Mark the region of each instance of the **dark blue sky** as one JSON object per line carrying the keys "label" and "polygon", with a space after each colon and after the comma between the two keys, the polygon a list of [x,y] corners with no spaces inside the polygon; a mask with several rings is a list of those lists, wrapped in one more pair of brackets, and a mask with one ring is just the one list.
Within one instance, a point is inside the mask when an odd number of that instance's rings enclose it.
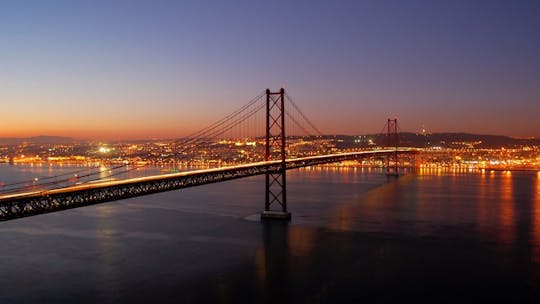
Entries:
{"label": "dark blue sky", "polygon": [[283,86],[319,127],[327,133],[357,134],[380,131],[387,116],[398,116],[403,130],[418,131],[423,123],[431,131],[457,131],[500,134],[515,136],[540,136],[540,1],[11,1],[0,4],[0,100],[4,112],[0,127],[0,136],[32,135],[44,133],[81,137],[138,138],[180,136],[206,125],[244,103],[267,87],[275,89]]}

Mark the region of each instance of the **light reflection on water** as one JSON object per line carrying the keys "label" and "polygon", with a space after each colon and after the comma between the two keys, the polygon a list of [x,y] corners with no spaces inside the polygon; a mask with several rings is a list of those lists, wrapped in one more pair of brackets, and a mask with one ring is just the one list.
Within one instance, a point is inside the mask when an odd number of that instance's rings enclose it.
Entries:
{"label": "light reflection on water", "polygon": [[540,172],[538,172],[535,182],[536,188],[532,191],[534,196],[533,206],[532,223],[533,221],[532,238],[533,254],[532,254],[534,262],[540,264]]}
{"label": "light reflection on water", "polygon": [[[323,166],[306,168],[289,173],[289,182],[298,183],[301,194],[297,197],[292,193],[292,201],[306,199],[290,205],[294,213],[300,213],[306,209],[306,214],[296,215],[299,223],[327,223],[328,227],[341,230],[394,231],[402,230],[404,223],[409,225],[405,231],[423,234],[428,234],[445,225],[470,225],[476,227],[477,231],[487,234],[496,234],[502,244],[510,244],[516,240],[516,226],[522,219],[517,219],[516,208],[530,210],[531,226],[531,235],[536,235],[538,219],[538,183],[540,173],[524,172],[496,171],[469,173],[464,170],[437,170],[422,168],[415,174],[405,175],[396,180],[391,177],[384,177],[382,169],[338,167]],[[30,180],[36,176],[49,176],[79,170],[80,167],[66,166],[20,165],[14,166],[0,165],[0,181],[7,183],[25,179]],[[150,167],[129,172],[130,176],[137,176],[162,173],[175,168]],[[100,177],[106,178],[111,172],[103,165],[100,169]],[[104,207],[98,212],[115,212],[114,207]],[[136,199],[134,205],[143,207],[145,199]],[[520,192],[531,191],[528,193],[515,193],[515,184],[520,184]],[[341,192],[355,189],[356,184],[358,192]],[[250,183],[249,187],[258,187],[258,183]],[[329,211],[318,213],[320,208],[325,208]],[[165,208],[168,203],[156,205]],[[518,202],[516,196],[522,197]]]}
{"label": "light reflection on water", "polygon": [[502,228],[499,233],[502,243],[506,244],[510,244],[514,242],[515,236],[515,220],[516,222],[514,206],[515,204],[514,191],[513,187],[514,183],[511,172],[508,171],[503,173],[500,182],[497,186],[499,188],[500,196],[500,227]]}
{"label": "light reflection on water", "polygon": [[[306,168],[289,173],[289,182],[298,184],[300,195],[296,196],[293,191],[291,207],[296,214],[296,223],[324,223],[331,229],[369,231],[404,231],[423,235],[437,232],[439,228],[446,226],[472,226],[479,232],[488,235],[496,234],[501,244],[512,244],[516,237],[516,226],[523,219],[517,218],[516,208],[530,210],[531,227],[530,232],[532,236],[537,236],[538,211],[538,183],[540,172],[480,171],[469,173],[465,170],[419,169],[415,174],[405,175],[396,180],[383,175],[384,170],[379,168],[356,168],[323,166]],[[44,177],[78,170],[81,168],[72,166],[24,165],[10,166],[3,164],[0,168],[0,181],[7,183],[26,179],[30,180],[36,176]],[[189,168],[148,167],[144,169],[131,171],[128,176],[139,176],[187,169]],[[178,209],[167,201],[176,195],[166,195],[164,204],[160,202],[149,205],[145,203],[146,199],[135,199],[132,206]],[[100,166],[100,177],[107,178],[110,173],[106,166]],[[104,207],[97,212],[115,212],[115,207]],[[520,184],[520,191],[529,193],[515,193],[515,184]],[[252,181],[248,187],[263,187]],[[226,206],[217,210],[223,210],[223,214],[228,214]],[[200,206],[205,213],[212,210]],[[537,245],[538,238],[532,238]],[[248,210],[258,210],[257,206]],[[232,182],[240,185],[242,181]],[[239,213],[231,211],[232,216]],[[516,196],[522,197],[518,202]],[[321,208],[328,211],[319,212]],[[189,208],[185,211],[196,211]],[[358,192],[350,191],[356,188]]]}
{"label": "light reflection on water", "polygon": [[[415,291],[418,286],[431,286],[435,290],[448,291],[440,281],[460,289],[479,284],[487,288],[512,293],[516,286],[529,286],[536,292],[540,287],[540,172],[480,172],[424,170],[397,178],[386,177],[383,169],[331,167],[317,167],[291,171],[288,175],[289,206],[294,220],[289,224],[271,224],[243,220],[263,209],[263,185],[261,177],[257,177],[176,191],[8,222],[0,223],[0,256],[9,262],[0,265],[0,285],[15,291],[13,296],[0,295],[0,300],[39,303],[39,301],[22,301],[28,281],[47,281],[35,289],[46,300],[48,289],[57,297],[65,288],[45,279],[50,276],[73,285],[66,297],[95,292],[86,302],[114,302],[127,299],[144,302],[161,298],[148,298],[141,294],[141,287],[176,299],[217,302],[262,302],[291,301],[346,302],[361,289],[368,294],[383,289]],[[77,168],[67,166],[52,169],[47,166],[0,166],[0,180],[68,172]],[[162,172],[163,168],[150,168],[135,174]],[[49,259],[58,254],[62,259]],[[16,275],[22,268],[25,275]]]}
{"label": "light reflection on water", "polygon": [[115,209],[110,205],[105,205],[95,210],[99,215],[95,218],[96,230],[97,263],[98,267],[97,272],[98,281],[107,282],[101,289],[102,297],[112,299],[114,299],[116,291],[122,288],[118,285],[120,281],[119,268],[110,266],[120,262],[122,258],[117,249],[117,244],[115,235],[121,231],[121,228],[117,226],[119,224],[114,220],[116,207]]}

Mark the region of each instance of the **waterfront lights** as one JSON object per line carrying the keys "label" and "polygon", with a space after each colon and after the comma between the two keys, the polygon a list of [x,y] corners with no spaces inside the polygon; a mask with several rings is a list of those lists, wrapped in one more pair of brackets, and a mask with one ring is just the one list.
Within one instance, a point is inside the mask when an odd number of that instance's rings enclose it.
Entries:
{"label": "waterfront lights", "polygon": [[98,151],[99,151],[99,153],[105,154],[110,152],[111,150],[110,148],[106,147],[102,147],[104,146],[100,147]]}

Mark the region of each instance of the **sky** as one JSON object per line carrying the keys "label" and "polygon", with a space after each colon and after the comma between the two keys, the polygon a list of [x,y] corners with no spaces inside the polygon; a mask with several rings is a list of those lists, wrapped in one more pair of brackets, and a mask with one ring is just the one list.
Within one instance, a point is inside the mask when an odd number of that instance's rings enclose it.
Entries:
{"label": "sky", "polygon": [[266,88],[277,90],[282,86],[322,132],[330,134],[362,134],[380,132],[388,117],[398,117],[400,130],[419,132],[423,125],[429,132],[462,132],[505,135],[519,137],[540,137],[540,1],[455,0],[451,1],[321,1],[317,0],[295,1],[187,1],[0,1],[0,138],[45,135],[68,136],[83,139],[137,139],[181,137],[206,126],[246,103]]}

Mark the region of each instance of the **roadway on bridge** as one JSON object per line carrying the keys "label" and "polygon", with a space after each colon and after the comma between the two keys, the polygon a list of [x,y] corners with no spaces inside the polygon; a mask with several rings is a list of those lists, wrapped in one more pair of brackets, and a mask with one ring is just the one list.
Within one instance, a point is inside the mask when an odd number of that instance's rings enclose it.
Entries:
{"label": "roadway on bridge", "polygon": [[[0,196],[0,221],[69,209],[145,195],[231,180],[245,177],[279,172],[283,170],[283,164],[281,160],[276,160],[216,168],[176,173],[164,174],[118,180],[111,180],[46,190],[35,190]],[[335,154],[305,157],[285,160],[285,170],[350,160],[357,160],[369,157],[382,156],[398,153],[403,154],[417,153],[417,150],[408,148],[397,149],[386,149]]]}

